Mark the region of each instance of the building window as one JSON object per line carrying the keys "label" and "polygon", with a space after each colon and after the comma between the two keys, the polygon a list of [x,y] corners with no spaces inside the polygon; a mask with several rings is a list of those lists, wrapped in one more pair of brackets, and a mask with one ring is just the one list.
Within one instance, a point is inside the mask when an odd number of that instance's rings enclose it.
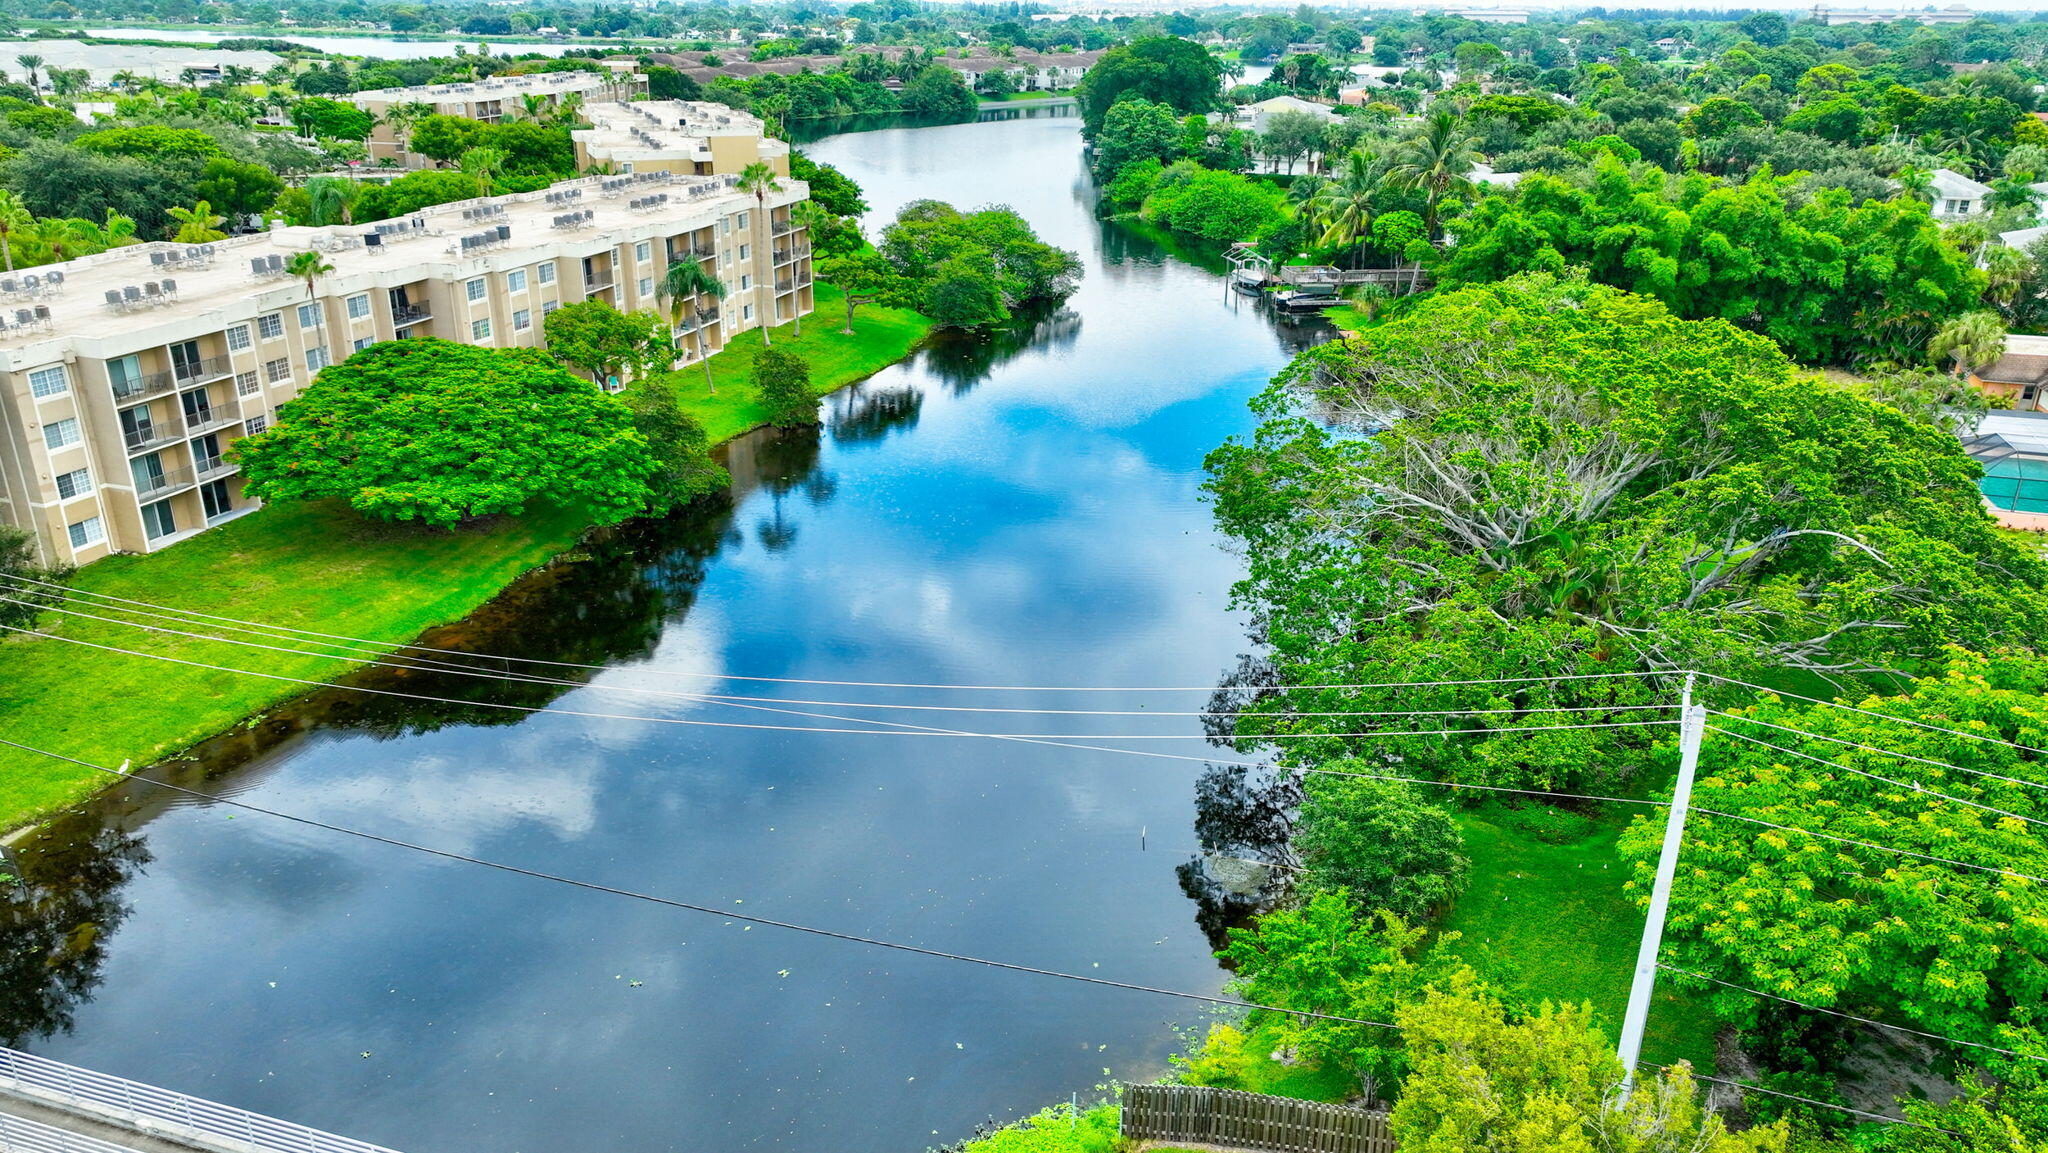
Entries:
{"label": "building window", "polygon": [[637,261],[645,262],[650,260],[652,254],[651,241],[640,241],[635,246],[635,257]]}
{"label": "building window", "polygon": [[230,351],[241,351],[249,349],[253,343],[248,325],[237,325],[226,330],[226,342]]}
{"label": "building window", "polygon": [[516,331],[527,331],[532,325],[530,310],[520,309],[513,313],[513,324]]}
{"label": "building window", "polygon": [[748,321],[753,319],[754,308],[751,304],[742,306],[742,319]]}
{"label": "building window", "polygon": [[747,274],[742,274],[740,281],[740,290],[745,291],[751,289],[751,277]]}
{"label": "building window", "polygon": [[744,243],[739,246],[738,252],[738,256],[740,260],[744,261],[750,258],[750,245]]}
{"label": "building window", "polygon": [[309,373],[316,373],[323,369],[331,363],[328,351],[325,347],[316,347],[307,350],[305,354],[305,360]]}
{"label": "building window", "polygon": [[287,359],[280,358],[266,362],[264,368],[266,379],[272,385],[289,379],[291,375],[289,363]]}
{"label": "building window", "polygon": [[522,269],[515,269],[507,273],[507,287],[510,292],[524,292],[527,288],[527,272]]}
{"label": "building window", "polygon": [[260,415],[251,417],[247,421],[246,426],[248,435],[253,436],[261,433],[267,430],[268,424],[267,416]]}
{"label": "building window", "polygon": [[736,227],[743,231],[747,229],[748,225],[748,214],[744,212],[737,214],[736,223]]}
{"label": "building window", "polygon": [[486,295],[486,284],[484,279],[476,278],[465,283],[466,299],[471,302],[477,302],[483,300]]}
{"label": "building window", "polygon": [[542,309],[543,318],[548,315],[557,310],[560,306],[560,301],[550,301],[543,302]]}
{"label": "building window", "polygon": [[236,395],[245,397],[257,393],[260,388],[258,374],[254,371],[242,371],[235,375]]}
{"label": "building window", "polygon": [[89,470],[82,468],[58,475],[55,482],[60,497],[67,500],[86,495],[92,491]]}
{"label": "building window", "polygon": [[260,337],[264,340],[271,340],[280,338],[283,334],[283,327],[281,314],[270,314],[258,318],[257,325]]}
{"label": "building window", "polygon": [[38,399],[58,396],[68,391],[68,378],[62,365],[32,371],[29,376],[32,395]]}
{"label": "building window", "polygon": [[491,323],[488,317],[473,321],[471,325],[473,339],[479,341],[489,340],[491,333]]}
{"label": "building window", "polygon": [[81,439],[79,421],[73,418],[67,418],[47,424],[44,428],[46,447],[53,450],[62,448],[79,443]]}
{"label": "building window", "polygon": [[367,348],[375,342],[375,338],[372,337],[356,338],[352,343],[352,351],[361,351]]}
{"label": "building window", "polygon": [[538,283],[542,285],[552,284],[555,280],[555,265],[551,262],[541,264],[537,267]]}
{"label": "building window", "polygon": [[142,506],[141,512],[146,534],[151,541],[176,532],[176,524],[171,502],[166,500]]}
{"label": "building window", "polygon": [[346,306],[348,317],[353,320],[367,318],[371,311],[370,299],[367,293],[347,298]]}
{"label": "building window", "polygon": [[83,548],[104,540],[105,536],[103,524],[100,517],[94,516],[68,526],[69,537],[71,545],[74,549]]}
{"label": "building window", "polygon": [[321,319],[321,309],[319,303],[308,303],[298,306],[297,315],[299,324],[302,329],[317,327]]}
{"label": "building window", "polygon": [[639,278],[638,285],[638,292],[641,298],[646,298],[652,296],[654,285],[653,279],[648,277]]}

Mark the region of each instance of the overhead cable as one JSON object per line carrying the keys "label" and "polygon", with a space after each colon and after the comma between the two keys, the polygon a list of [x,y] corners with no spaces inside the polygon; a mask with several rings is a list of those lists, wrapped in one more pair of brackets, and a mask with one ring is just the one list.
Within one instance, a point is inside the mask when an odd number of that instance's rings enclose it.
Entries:
{"label": "overhead cable", "polygon": [[212,794],[1,738],[0,744],[79,765],[128,781],[150,785],[205,801],[413,852],[539,880],[756,925],[943,960],[1244,1009],[1261,1010],[1299,1017],[1391,1029],[1399,1026],[1374,1020],[1271,1006],[1229,998],[1127,982],[955,953],[750,914],[570,877],[403,840]]}

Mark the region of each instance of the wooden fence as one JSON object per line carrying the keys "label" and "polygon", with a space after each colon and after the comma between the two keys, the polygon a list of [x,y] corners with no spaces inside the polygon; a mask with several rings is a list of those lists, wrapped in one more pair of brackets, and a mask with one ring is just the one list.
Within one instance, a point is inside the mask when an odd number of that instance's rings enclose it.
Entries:
{"label": "wooden fence", "polygon": [[1271,1153],[1392,1153],[1396,1148],[1383,1112],[1208,1087],[1171,1085],[1126,1085],[1121,1102],[1122,1134],[1129,1139],[1208,1144]]}

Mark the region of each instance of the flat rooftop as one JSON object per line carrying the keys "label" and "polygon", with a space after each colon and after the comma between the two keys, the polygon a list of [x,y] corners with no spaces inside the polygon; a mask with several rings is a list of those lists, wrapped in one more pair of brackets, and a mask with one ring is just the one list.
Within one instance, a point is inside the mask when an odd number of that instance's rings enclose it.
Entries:
{"label": "flat rooftop", "polygon": [[[290,276],[257,276],[250,261],[319,250],[335,270],[322,276],[320,296],[360,290],[347,282],[357,276],[366,285],[396,285],[429,278],[455,279],[544,257],[542,253],[664,220],[685,220],[753,207],[755,198],[735,190],[736,177],[649,175],[645,177],[590,177],[561,182],[546,190],[443,204],[391,221],[320,227],[284,227],[214,242],[212,262],[154,266],[151,253],[184,253],[192,246],[158,242],[123,247],[71,261],[0,275],[0,284],[61,271],[65,280],[58,293],[0,295],[0,366],[18,371],[60,358],[66,343],[104,341],[111,356],[180,338],[213,313],[221,326],[308,300],[306,283]],[[176,296],[131,310],[108,305],[104,293],[167,280],[175,282]],[[14,310],[41,304],[53,313],[47,332],[16,330]],[[503,224],[511,229],[508,241],[465,251],[460,241]],[[555,229],[554,217],[586,210],[594,214],[586,227]],[[378,228],[411,222],[419,226],[371,245],[364,238]],[[465,210],[502,209],[488,219],[465,219]],[[666,203],[635,208],[632,203],[667,194]],[[177,332],[152,341],[151,329]],[[802,181],[783,184],[802,195]]]}
{"label": "flat rooftop", "polygon": [[718,103],[665,100],[586,104],[580,114],[593,127],[572,130],[571,137],[591,152],[615,160],[683,158],[708,163],[712,158],[707,141],[714,137],[741,136],[762,138],[762,152],[771,154],[781,142],[765,137],[761,119]]}
{"label": "flat rooftop", "polygon": [[508,76],[496,76],[473,81],[360,91],[349,96],[353,102],[422,102],[429,103],[497,98],[527,93],[546,94],[594,90],[619,83],[616,75],[576,71],[554,71]]}

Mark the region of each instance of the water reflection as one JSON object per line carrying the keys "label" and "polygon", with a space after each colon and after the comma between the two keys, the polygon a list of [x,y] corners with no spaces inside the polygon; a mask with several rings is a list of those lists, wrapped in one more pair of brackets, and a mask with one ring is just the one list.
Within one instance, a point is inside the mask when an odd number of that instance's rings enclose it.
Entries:
{"label": "water reflection", "polygon": [[118,826],[102,823],[97,813],[80,812],[51,823],[13,853],[13,883],[0,884],[0,1042],[11,1047],[71,1030],[77,1010],[100,983],[110,937],[130,913],[121,889],[150,859],[141,839]]}
{"label": "water reflection", "polygon": [[[818,427],[746,437],[725,448],[732,492],[669,520],[600,535],[427,644],[573,665],[465,660],[515,679],[464,678],[446,669],[370,670],[354,682],[447,699],[404,703],[336,690],[310,696],[159,770],[170,781],[416,842],[806,923],[1168,987],[1215,991],[1223,980],[1206,937],[1248,908],[1243,862],[1271,866],[1288,799],[1276,783],[1224,769],[1196,787],[1193,765],[1047,746],[809,733],[826,706],[874,683],[1192,685],[1244,647],[1226,592],[1239,573],[1199,499],[1202,457],[1222,437],[1250,430],[1246,403],[1302,337],[1228,296],[1220,281],[1094,219],[1074,187],[1084,166],[1072,120],[1029,118],[824,141],[812,152],[861,181],[881,220],[909,199],[1010,200],[1048,241],[1082,251],[1089,271],[1074,299],[979,340],[951,339],[827,401]],[[706,1149],[900,1153],[1093,1086],[1105,1066],[1138,1077],[1160,1068],[1185,1007],[1107,989],[1057,987],[634,905],[250,817],[136,784],[23,854],[40,887],[16,900],[5,999],[48,1055],[290,1117],[418,1153],[556,1147],[638,1153]],[[904,722],[998,730],[1169,732],[1202,750],[1198,691],[1169,718],[878,712]],[[686,698],[724,673],[840,682],[721,689],[782,698],[751,709]],[[1072,695],[1030,692],[974,701],[868,688],[869,700],[1073,708]],[[1182,885],[1199,890],[1198,933]]]}
{"label": "water reflection", "polygon": [[1196,903],[1196,922],[1213,947],[1221,950],[1228,942],[1228,930],[1270,907],[1285,893],[1289,873],[1299,865],[1289,840],[1303,796],[1299,776],[1239,762],[1207,765],[1196,785],[1195,828],[1201,853],[1176,868],[1183,892]]}

